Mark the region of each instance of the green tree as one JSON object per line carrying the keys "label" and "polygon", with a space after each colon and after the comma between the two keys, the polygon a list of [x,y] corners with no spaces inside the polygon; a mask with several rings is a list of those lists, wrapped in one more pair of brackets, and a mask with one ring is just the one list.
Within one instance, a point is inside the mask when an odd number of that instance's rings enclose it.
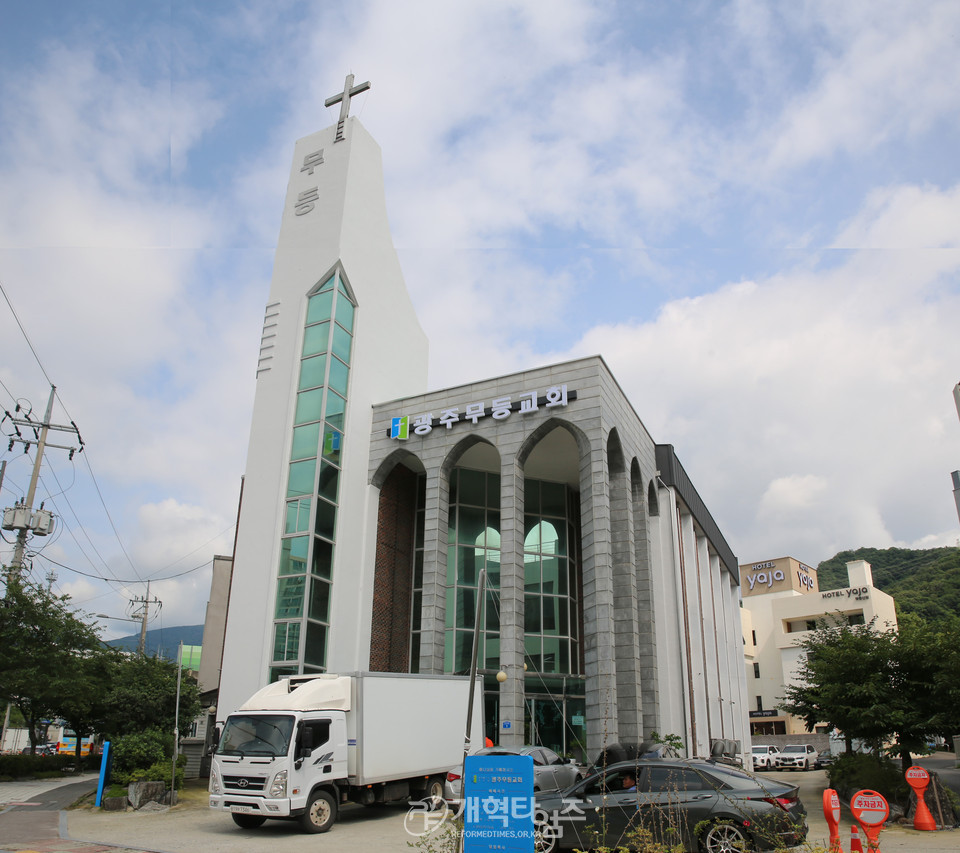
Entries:
{"label": "green tree", "polygon": [[874,624],[857,626],[825,621],[798,644],[807,653],[798,673],[798,683],[787,687],[781,709],[802,718],[811,732],[817,723],[828,723],[844,733],[848,753],[854,738],[876,743],[894,739],[895,745],[891,752],[900,756],[903,770],[911,765],[910,753],[922,751],[929,736],[950,733],[960,720],[957,704],[960,672],[959,633],[935,626],[918,616],[906,614],[896,630],[877,631]]}
{"label": "green tree", "polygon": [[55,705],[57,713],[76,734],[75,768],[81,769],[82,738],[102,733],[109,708],[109,701],[113,685],[116,679],[121,657],[119,650],[106,646],[100,646],[75,657],[69,671],[58,673],[52,686],[58,698]]}
{"label": "green tree", "polygon": [[[177,663],[138,655],[121,658],[106,703],[103,724],[103,733],[111,738],[152,729],[173,732],[175,718],[177,683]],[[181,728],[198,715],[201,707],[198,687],[195,680],[184,673],[181,680],[179,718]]]}
{"label": "green tree", "polygon": [[100,651],[102,645],[95,629],[68,606],[69,596],[56,596],[42,588],[14,579],[8,585],[0,610],[0,700],[11,702],[19,709],[28,727],[32,749],[45,734],[45,721],[57,716],[65,696],[76,687],[71,675],[80,669],[79,661]]}
{"label": "green tree", "polygon": [[852,749],[852,739],[857,738],[873,742],[883,738],[890,731],[885,707],[890,687],[890,637],[885,633],[877,632],[872,625],[849,625],[844,622],[824,620],[798,644],[806,654],[797,672],[797,683],[786,688],[786,694],[780,708],[803,719],[810,732],[816,724],[828,724],[844,733],[847,751]]}

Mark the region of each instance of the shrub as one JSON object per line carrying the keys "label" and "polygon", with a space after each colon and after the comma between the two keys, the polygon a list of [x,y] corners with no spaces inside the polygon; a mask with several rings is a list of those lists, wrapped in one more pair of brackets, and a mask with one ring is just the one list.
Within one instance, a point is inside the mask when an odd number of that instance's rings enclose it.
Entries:
{"label": "shrub", "polygon": [[49,756],[12,754],[10,755],[0,755],[0,775],[16,779],[28,777],[36,777],[42,773],[56,775],[61,775],[67,767],[72,767],[74,757],[65,755],[55,755]]}
{"label": "shrub", "polygon": [[[129,773],[128,782],[147,781],[163,781],[168,787],[171,780],[172,768],[170,760],[165,762],[157,763],[145,769],[137,769]],[[184,770],[178,757],[178,763],[175,776],[175,788],[179,790],[183,787],[184,779]]]}
{"label": "shrub", "polygon": [[831,787],[837,790],[841,797],[849,799],[859,790],[874,790],[881,794],[891,803],[897,803],[905,807],[909,802],[909,790],[899,764],[887,758],[865,753],[845,753],[836,757],[827,771]]}
{"label": "shrub", "polygon": [[157,729],[148,729],[140,733],[125,735],[117,739],[111,746],[114,764],[114,776],[140,769],[145,769],[157,764],[161,764],[172,756],[173,750],[172,736]]}

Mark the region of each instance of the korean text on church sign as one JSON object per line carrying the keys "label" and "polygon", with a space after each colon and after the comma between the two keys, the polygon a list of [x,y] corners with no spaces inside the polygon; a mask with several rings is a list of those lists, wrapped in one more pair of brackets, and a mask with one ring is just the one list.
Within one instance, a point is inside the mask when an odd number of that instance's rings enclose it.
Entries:
{"label": "korean text on church sign", "polygon": [[424,436],[440,426],[450,429],[457,423],[469,421],[475,426],[481,418],[490,417],[496,421],[507,419],[515,412],[523,416],[539,411],[541,407],[548,409],[565,406],[577,398],[577,391],[568,391],[567,384],[548,387],[542,395],[537,391],[522,392],[515,401],[509,396],[493,398],[488,406],[485,400],[466,404],[463,410],[458,406],[440,408],[438,417],[432,412],[411,416],[392,417],[388,437],[403,440],[408,439],[412,430],[413,434]]}
{"label": "korean text on church sign", "polygon": [[[319,201],[319,189],[317,185],[300,192],[294,205],[296,216],[302,216],[313,210],[317,201]],[[323,154],[323,148],[305,155],[300,172],[313,176],[315,168],[324,163]]]}

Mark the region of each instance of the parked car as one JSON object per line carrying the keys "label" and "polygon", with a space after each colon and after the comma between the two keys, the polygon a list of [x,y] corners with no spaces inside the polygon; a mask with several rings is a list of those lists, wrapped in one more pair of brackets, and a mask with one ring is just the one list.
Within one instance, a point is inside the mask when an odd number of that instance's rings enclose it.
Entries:
{"label": "parked car", "polygon": [[776,756],[779,752],[779,748],[774,745],[752,745],[752,764],[754,771],[774,768]]}
{"label": "parked car", "polygon": [[823,769],[831,765],[834,759],[832,752],[828,751],[819,752],[814,765],[815,769]]}
{"label": "parked car", "polygon": [[[34,754],[46,756],[47,755],[57,755],[57,748],[56,744],[50,743],[36,745]],[[31,753],[31,748],[28,746],[21,750],[21,754],[27,755]]]}
{"label": "parked car", "polygon": [[[534,770],[534,792],[565,790],[586,775],[586,770],[571,759],[564,759],[547,747],[528,745],[520,747],[489,747],[479,750],[478,755],[529,755],[533,758]],[[450,802],[459,802],[462,794],[461,765],[450,769],[446,777],[444,799]]]}
{"label": "parked car", "polygon": [[794,785],[761,778],[752,773],[716,762],[697,759],[632,760],[615,764],[562,792],[538,794],[535,828],[537,853],[550,853],[558,849],[584,849],[630,845],[629,832],[637,827],[651,831],[654,841],[673,844],[682,842],[685,851],[711,853],[744,849],[769,850],[798,846],[807,836],[806,811]]}
{"label": "parked car", "polygon": [[819,758],[819,753],[811,744],[800,744],[798,745],[787,745],[775,758],[776,768],[781,770],[790,769],[808,770],[813,769]]}

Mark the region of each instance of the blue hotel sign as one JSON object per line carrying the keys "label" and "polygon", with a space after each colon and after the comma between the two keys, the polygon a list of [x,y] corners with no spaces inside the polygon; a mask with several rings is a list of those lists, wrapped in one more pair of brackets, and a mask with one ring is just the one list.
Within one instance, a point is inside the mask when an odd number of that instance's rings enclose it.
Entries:
{"label": "blue hotel sign", "polygon": [[533,760],[531,756],[504,755],[475,755],[466,757],[464,780],[464,853],[488,853],[492,851],[506,851],[510,853],[534,853],[534,815],[536,806],[533,793],[534,781]]}

